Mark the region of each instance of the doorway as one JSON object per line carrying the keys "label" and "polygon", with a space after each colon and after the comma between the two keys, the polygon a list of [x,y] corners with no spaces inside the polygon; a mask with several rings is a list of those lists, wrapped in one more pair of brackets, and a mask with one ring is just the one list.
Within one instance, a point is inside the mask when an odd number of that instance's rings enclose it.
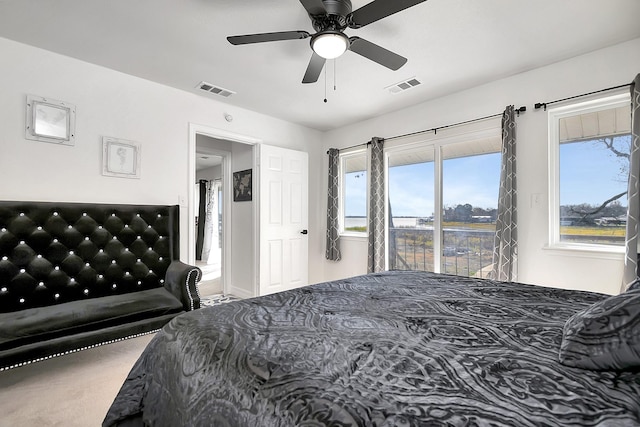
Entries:
{"label": "doorway", "polygon": [[234,172],[256,168],[254,148],[262,141],[254,138],[201,125],[189,123],[189,166],[188,170],[189,200],[187,214],[187,233],[188,263],[196,266],[196,245],[197,229],[195,220],[199,213],[199,208],[195,199],[196,189],[199,185],[199,178],[196,178],[196,162],[198,156],[206,155],[222,157],[222,179],[221,183],[222,217],[221,258],[220,280],[223,294],[243,298],[250,298],[257,294],[256,261],[258,257],[257,249],[258,229],[255,218],[258,218],[257,205],[254,201],[233,201],[232,185]]}
{"label": "doorway", "polygon": [[195,238],[196,250],[196,265],[202,270],[202,278],[198,287],[201,298],[224,293],[222,277],[223,267],[222,261],[223,243],[222,235],[223,225],[223,162],[226,157],[196,151],[196,181],[194,189],[194,197],[196,209],[196,234]]}

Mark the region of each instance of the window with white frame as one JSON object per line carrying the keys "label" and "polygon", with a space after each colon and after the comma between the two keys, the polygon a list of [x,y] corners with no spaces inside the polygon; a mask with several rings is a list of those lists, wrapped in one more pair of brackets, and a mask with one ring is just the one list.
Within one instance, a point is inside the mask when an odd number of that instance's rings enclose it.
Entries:
{"label": "window with white frame", "polygon": [[340,230],[341,234],[348,235],[365,236],[367,229],[367,150],[365,148],[345,153],[340,153],[340,167],[341,211],[340,220],[341,218]]}
{"label": "window with white frame", "polygon": [[498,127],[475,132],[468,132],[455,136],[439,136],[412,146],[385,148],[387,154],[388,206],[390,218],[387,245],[389,269],[431,271],[466,276],[486,277],[491,265],[497,210],[500,169],[501,132]]}
{"label": "window with white frame", "polygon": [[434,271],[434,239],[434,224],[436,208],[435,193],[436,189],[435,172],[435,150],[433,145],[387,150],[387,164],[388,232],[387,246],[388,256],[388,269],[393,270],[415,270]]}
{"label": "window with white frame", "polygon": [[442,256],[440,273],[486,278],[491,270],[497,214],[501,166],[501,138],[498,130],[494,136],[442,146],[442,202],[443,208],[442,231]]}
{"label": "window with white frame", "polygon": [[614,252],[624,252],[627,199],[627,189],[631,140],[630,129],[630,98],[626,93],[549,109],[550,196],[550,247],[581,250],[598,250]]}

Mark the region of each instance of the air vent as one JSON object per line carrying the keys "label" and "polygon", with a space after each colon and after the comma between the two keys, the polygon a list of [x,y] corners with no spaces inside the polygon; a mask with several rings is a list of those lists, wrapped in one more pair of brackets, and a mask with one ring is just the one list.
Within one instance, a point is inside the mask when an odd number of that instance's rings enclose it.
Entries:
{"label": "air vent", "polygon": [[408,90],[421,84],[421,82],[414,77],[398,83],[385,88],[385,89],[394,94],[396,94]]}
{"label": "air vent", "polygon": [[229,97],[236,93],[236,92],[216,86],[212,84],[203,81],[199,83],[196,87],[197,88],[215,95],[218,95],[224,97]]}

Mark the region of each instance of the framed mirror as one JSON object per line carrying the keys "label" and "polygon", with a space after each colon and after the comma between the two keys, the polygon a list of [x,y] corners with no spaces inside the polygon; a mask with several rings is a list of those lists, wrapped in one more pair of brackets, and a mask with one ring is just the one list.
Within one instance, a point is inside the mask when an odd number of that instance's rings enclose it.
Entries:
{"label": "framed mirror", "polygon": [[25,138],[30,140],[67,145],[75,145],[75,120],[76,110],[75,106],[66,102],[32,95],[27,95],[26,106],[26,121]]}

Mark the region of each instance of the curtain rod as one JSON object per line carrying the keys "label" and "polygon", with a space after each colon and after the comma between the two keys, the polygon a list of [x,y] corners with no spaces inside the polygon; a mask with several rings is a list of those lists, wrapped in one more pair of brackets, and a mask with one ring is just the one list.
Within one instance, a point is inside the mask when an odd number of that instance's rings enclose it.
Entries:
{"label": "curtain rod", "polygon": [[[356,144],[348,147],[346,147],[338,150],[342,151],[347,150],[358,147],[362,146],[366,146],[372,143],[369,141],[365,143]],[[329,151],[327,151],[327,154],[329,154]]]}
{"label": "curtain rod", "polygon": [[[401,135],[394,136],[386,138],[383,138],[383,140],[390,140],[431,132],[433,131],[436,135],[438,130],[457,126],[471,123],[488,119],[502,116],[504,113],[496,113],[496,114],[451,124],[432,128],[430,129],[418,131]],[[522,106],[514,110],[518,116],[522,113],[526,112],[527,109],[526,106]],[[340,150],[346,150],[364,145],[368,145],[372,142],[368,141],[369,142],[354,145]]]}
{"label": "curtain rod", "polygon": [[[436,127],[430,129],[418,131],[401,135],[391,137],[384,139],[387,140],[396,139],[415,135],[423,133],[434,132],[436,135],[438,130],[439,130],[471,123],[488,119],[502,116],[504,113],[497,113],[492,115],[487,116],[464,121],[442,126]],[[514,110],[519,117],[520,113],[526,112],[526,106],[523,106]]]}
{"label": "curtain rod", "polygon": [[565,101],[594,94],[605,92],[630,86],[630,82],[626,84],[620,85],[612,87],[591,92],[586,93],[565,98],[547,102],[536,103],[533,107],[537,110],[541,108],[547,109],[547,105]]}

